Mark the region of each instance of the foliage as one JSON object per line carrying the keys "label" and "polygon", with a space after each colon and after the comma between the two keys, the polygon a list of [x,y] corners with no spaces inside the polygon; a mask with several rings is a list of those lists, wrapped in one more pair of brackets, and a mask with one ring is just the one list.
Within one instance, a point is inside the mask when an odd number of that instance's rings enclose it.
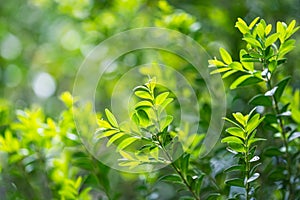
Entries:
{"label": "foliage", "polygon": [[234,74],[238,73],[239,77],[232,82],[229,89],[234,89],[238,87],[264,82],[266,87],[261,86],[266,91],[256,95],[250,99],[249,104],[256,106],[263,106],[263,111],[265,114],[266,129],[273,133],[273,138],[281,138],[280,150],[273,151],[279,147],[271,143],[271,147],[265,150],[265,155],[279,157],[285,162],[278,162],[276,169],[271,171],[269,178],[277,181],[281,180],[281,184],[278,188],[281,192],[282,196],[287,199],[295,199],[297,192],[295,186],[299,180],[297,180],[298,172],[294,171],[293,166],[297,165],[297,153],[290,148],[295,145],[294,140],[299,137],[297,130],[292,128],[292,126],[288,123],[294,119],[291,116],[293,112],[298,113],[298,108],[294,106],[290,106],[290,103],[281,104],[280,100],[288,84],[290,77],[285,77],[276,83],[275,75],[280,65],[285,63],[287,59],[285,58],[286,54],[294,48],[295,40],[290,38],[300,27],[295,27],[296,21],[294,20],[288,25],[282,22],[276,22],[276,33],[270,34],[272,30],[272,25],[268,24],[262,19],[256,18],[248,25],[240,17],[235,25],[243,35],[243,39],[247,44],[247,49],[240,49],[240,62],[233,61],[229,53],[224,49],[220,48],[220,52],[223,62],[216,59],[209,61],[210,65],[219,68],[210,73],[223,73],[222,78],[226,78]]}
{"label": "foliage", "polygon": [[[299,32],[295,22],[299,20],[299,2],[291,0],[284,1],[254,0],[221,2],[216,0],[209,1],[121,0],[82,1],[66,0],[57,1],[43,0],[16,0],[1,2],[0,13],[0,185],[0,199],[179,199],[299,199],[300,179],[300,106],[299,39]],[[74,79],[79,66],[91,49],[114,34],[130,29],[153,26],[172,29],[185,34],[197,41],[211,54],[220,53],[220,58],[209,61],[213,73],[222,73],[227,91],[227,119],[234,123],[225,129],[223,141],[227,147],[219,141],[209,155],[199,158],[200,146],[211,121],[211,102],[204,81],[191,64],[178,56],[162,51],[131,52],[115,60],[112,67],[106,73],[95,95],[99,127],[95,135],[95,141],[106,141],[109,147],[119,147],[117,151],[121,158],[118,163],[125,168],[142,168],[168,164],[168,167],[149,173],[131,174],[117,171],[101,163],[86,150],[78,136],[72,113],[77,98],[65,91],[72,91]],[[168,82],[169,89],[157,84],[153,78],[148,82],[134,76],[130,83],[122,84],[119,92],[133,89],[132,85],[141,85],[135,89],[128,122],[121,120],[124,114],[121,110],[107,109],[115,86],[124,74],[138,66],[155,61],[174,68],[191,84],[197,97],[200,117],[198,133],[189,133],[189,126],[179,126],[180,107],[178,97],[189,98],[188,92],[182,90],[179,96],[172,93],[173,87],[180,85],[174,74],[157,67],[140,67],[139,72],[144,77],[149,76]],[[246,129],[251,120],[262,122],[252,131]],[[236,27],[242,34],[243,39],[239,41],[240,33],[232,28],[237,17]],[[262,138],[266,140],[256,143],[250,143]],[[161,111],[157,117],[154,110]],[[243,131],[245,138],[239,136]],[[172,151],[177,144],[177,151]],[[239,117],[243,118],[241,125]]]}

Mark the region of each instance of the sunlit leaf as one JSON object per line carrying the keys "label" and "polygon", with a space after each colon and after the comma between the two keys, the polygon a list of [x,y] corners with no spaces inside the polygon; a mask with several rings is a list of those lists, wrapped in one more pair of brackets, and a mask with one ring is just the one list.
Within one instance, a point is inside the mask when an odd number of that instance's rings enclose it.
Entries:
{"label": "sunlit leaf", "polygon": [[118,124],[116,119],[112,113],[107,109],[105,109],[106,116],[108,120],[108,121],[112,126],[116,128],[117,126],[118,128]]}
{"label": "sunlit leaf", "polygon": [[220,48],[219,50],[222,58],[225,63],[229,65],[230,64],[232,63],[232,59],[230,55],[224,48]]}

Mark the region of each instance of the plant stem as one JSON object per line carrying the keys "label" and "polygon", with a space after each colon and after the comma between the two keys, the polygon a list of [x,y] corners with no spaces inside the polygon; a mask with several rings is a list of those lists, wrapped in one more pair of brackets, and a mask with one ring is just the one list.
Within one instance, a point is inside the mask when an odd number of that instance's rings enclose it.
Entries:
{"label": "plant stem", "polygon": [[[275,113],[278,117],[278,121],[281,131],[280,131],[283,142],[283,144],[285,148],[285,157],[287,162],[286,167],[288,173],[287,176],[289,192],[288,200],[293,200],[295,197],[294,193],[293,186],[290,179],[291,179],[292,173],[291,162],[291,158],[289,152],[289,148],[285,130],[284,128],[284,124],[283,119],[279,115],[281,114],[279,109],[278,102],[274,95],[272,95],[273,107],[273,109]],[[271,82],[270,78],[267,75],[267,80],[266,82],[268,90],[270,90],[273,88]]]}
{"label": "plant stem", "polygon": [[250,186],[248,182],[249,176],[250,176],[249,172],[250,174],[250,167],[249,156],[248,158],[249,154],[248,141],[248,134],[245,141],[245,147],[246,149],[245,156],[244,160],[246,165],[246,173],[245,171],[246,175],[245,173],[246,178],[245,176],[246,179],[244,180],[247,180],[245,190],[246,188],[246,200],[250,200],[249,191],[250,193]]}
{"label": "plant stem", "polygon": [[180,177],[187,188],[196,200],[200,200],[200,198],[193,190],[191,186],[185,178],[184,176],[174,163],[172,158],[168,152],[165,148],[160,141],[159,139],[158,141],[160,145],[167,157],[173,168]]}

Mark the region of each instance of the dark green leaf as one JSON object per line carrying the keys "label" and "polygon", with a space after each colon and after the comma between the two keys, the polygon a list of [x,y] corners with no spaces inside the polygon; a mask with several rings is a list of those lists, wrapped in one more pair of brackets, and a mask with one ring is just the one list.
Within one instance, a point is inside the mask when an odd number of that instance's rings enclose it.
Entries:
{"label": "dark green leaf", "polygon": [[241,165],[235,165],[231,166],[223,171],[227,173],[229,172],[236,171],[244,171],[245,170],[245,166]]}
{"label": "dark green leaf", "polygon": [[163,181],[167,182],[176,183],[182,184],[182,180],[180,176],[176,174],[169,174],[171,175],[166,175],[159,179],[159,181]]}
{"label": "dark green leaf", "polygon": [[250,106],[251,105],[258,106],[258,105],[263,106],[272,106],[272,102],[270,98],[262,94],[260,94],[255,96],[249,101]]}
{"label": "dark green leaf", "polygon": [[279,101],[284,91],[284,90],[286,87],[291,78],[292,77],[286,77],[277,84],[276,83],[277,89],[274,94],[275,99],[278,101]]}
{"label": "dark green leaf", "polygon": [[263,155],[269,157],[276,156],[280,156],[284,154],[284,153],[279,150],[278,148],[274,147],[270,147],[266,149],[265,148]]}
{"label": "dark green leaf", "polygon": [[227,184],[233,186],[244,187],[244,183],[242,179],[237,178],[233,178],[235,179],[231,179],[224,182]]}

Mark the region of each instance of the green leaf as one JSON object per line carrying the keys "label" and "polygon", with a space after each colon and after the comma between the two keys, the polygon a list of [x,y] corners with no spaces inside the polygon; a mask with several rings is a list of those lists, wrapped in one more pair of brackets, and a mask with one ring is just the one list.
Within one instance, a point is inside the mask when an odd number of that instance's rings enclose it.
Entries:
{"label": "green leaf", "polygon": [[148,115],[145,111],[140,109],[140,110],[137,111],[137,114],[139,119],[140,125],[148,126],[147,125],[149,124],[150,120]]}
{"label": "green leaf", "polygon": [[155,104],[158,105],[162,105],[163,103],[169,95],[169,92],[165,92],[160,94],[156,97],[155,102]]}
{"label": "green leaf", "polygon": [[141,162],[136,160],[131,161],[130,159],[130,161],[126,160],[127,161],[121,161],[119,164],[119,166],[128,167],[131,169],[141,164]]}
{"label": "green leaf", "polygon": [[270,148],[266,148],[263,153],[264,156],[272,157],[273,156],[280,156],[284,154],[284,153],[280,151],[277,147],[268,147]]}
{"label": "green leaf", "polygon": [[237,72],[237,70],[230,70],[232,71],[228,71],[222,75],[222,79],[224,79]]}
{"label": "green leaf", "polygon": [[118,124],[116,119],[112,113],[107,109],[105,109],[106,116],[108,120],[108,121],[113,127],[117,128],[118,126]]}
{"label": "green leaf", "polygon": [[223,143],[233,143],[242,144],[243,146],[244,143],[240,138],[232,136],[229,136],[224,138],[220,141]]}
{"label": "green leaf", "polygon": [[249,133],[250,133],[257,128],[258,125],[263,121],[264,117],[260,118],[260,115],[259,114],[255,114],[248,122],[246,127],[246,131]]}
{"label": "green leaf", "polygon": [[137,110],[143,108],[141,109],[148,107],[152,107],[153,106],[151,102],[149,101],[143,100],[145,101],[141,101],[139,102],[135,105],[135,109]]}
{"label": "green leaf", "polygon": [[176,183],[182,184],[182,180],[180,176],[176,174],[169,174],[171,175],[166,175],[159,179],[159,181],[163,181],[167,182]]}
{"label": "green leaf", "polygon": [[283,43],[285,39],[285,30],[283,25],[282,22],[277,22],[276,27],[277,33],[280,33],[279,38],[281,43]]}
{"label": "green leaf", "polygon": [[238,171],[245,171],[245,166],[241,165],[235,165],[231,166],[225,169],[224,172],[229,173],[227,172]]}
{"label": "green leaf", "polygon": [[241,71],[245,71],[243,68],[242,64],[238,62],[233,62],[231,63],[227,66],[235,70]]}
{"label": "green leaf", "polygon": [[209,62],[209,67],[222,67],[227,65],[221,61],[217,60],[218,59],[215,59],[207,61]]}
{"label": "green leaf", "polygon": [[238,20],[235,25],[235,27],[237,27],[242,34],[245,34],[249,32],[250,30],[245,21],[244,21],[240,18],[238,18]]}
{"label": "green leaf", "polygon": [[235,119],[236,120],[244,127],[246,124],[247,119],[248,121],[248,116],[246,117],[247,116],[243,116],[243,114],[239,112],[235,113],[232,114]]}
{"label": "green leaf", "polygon": [[278,101],[279,101],[284,91],[284,90],[286,87],[291,78],[292,77],[286,77],[277,84],[276,83],[277,89],[274,94],[275,99]]}
{"label": "green leaf", "polygon": [[153,100],[153,98],[151,94],[147,91],[143,91],[139,90],[141,91],[137,91],[136,90],[135,95],[140,98],[145,99]]}
{"label": "green leaf", "polygon": [[220,48],[219,50],[222,58],[225,63],[229,65],[230,64],[232,63],[232,59],[230,55],[224,48]]}
{"label": "green leaf", "polygon": [[162,132],[166,127],[170,125],[173,120],[173,116],[169,115],[167,115],[167,116],[161,119],[159,123],[160,125],[160,131]]}
{"label": "green leaf", "polygon": [[125,139],[117,146],[117,150],[115,151],[119,151],[124,149],[130,145],[134,142],[140,139],[141,138],[135,137],[130,137]]}
{"label": "green leaf", "polygon": [[126,152],[121,150],[120,152],[119,150],[119,152],[123,158],[127,159],[128,160],[135,160],[130,154]]}
{"label": "green leaf", "polygon": [[254,77],[251,75],[245,75],[241,76],[238,78],[230,85],[230,89],[235,89],[236,88],[248,79]]}
{"label": "green leaf", "polygon": [[258,21],[260,17],[257,17],[250,23],[249,28],[250,29],[251,29],[255,26]]}
{"label": "green leaf", "polygon": [[149,90],[146,86],[142,85],[143,86],[138,86],[133,89],[134,93],[136,91],[144,91],[149,92]]}
{"label": "green leaf", "polygon": [[264,141],[267,139],[261,138],[251,138],[248,140],[248,144],[249,146],[256,142],[260,141]]}
{"label": "green leaf", "polygon": [[227,184],[233,186],[244,187],[244,183],[242,179],[238,178],[233,178],[235,179],[231,179],[224,182]]}
{"label": "green leaf", "polygon": [[111,124],[106,121],[102,119],[101,120],[97,120],[98,125],[100,128],[111,129],[112,128]]}
{"label": "green leaf", "polygon": [[243,139],[245,139],[245,134],[243,130],[237,127],[229,127],[231,128],[227,128],[226,131],[227,132],[232,135],[235,136],[239,137]]}
{"label": "green leaf", "polygon": [[265,46],[265,48],[271,45],[276,42],[280,34],[281,33],[275,33],[271,35],[266,39]]}
{"label": "green leaf", "polygon": [[110,138],[106,145],[108,148],[112,143],[113,145],[113,141],[114,142],[126,134],[121,132],[116,134]]}
{"label": "green leaf", "polygon": [[264,39],[265,32],[264,27],[262,24],[263,23],[259,23],[256,27],[256,31],[258,35],[261,39]]}
{"label": "green leaf", "polygon": [[173,101],[173,98],[167,98],[159,107],[158,109],[159,113],[160,114],[166,107],[168,105]]}
{"label": "green leaf", "polygon": [[245,153],[246,152],[244,146],[242,144],[234,143],[228,143],[228,145],[230,148],[231,149],[234,151],[242,153]]}
{"label": "green leaf", "polygon": [[246,50],[242,49],[240,51],[240,59],[243,66],[248,70],[252,72],[254,69],[254,64],[250,62],[243,62],[243,56],[248,54]]}
{"label": "green leaf", "polygon": [[211,74],[215,74],[225,72],[229,70],[231,70],[231,68],[227,67],[221,67],[223,68],[219,68],[214,70],[209,73]]}
{"label": "green leaf", "polygon": [[272,100],[268,97],[262,94],[260,94],[255,96],[249,101],[250,106],[251,105],[258,106],[268,106],[268,107],[272,106]]}
{"label": "green leaf", "polygon": [[245,37],[242,39],[252,46],[262,48],[261,44],[260,43],[260,42],[253,38],[249,37]]}
{"label": "green leaf", "polygon": [[119,132],[121,132],[117,129],[113,129],[111,130],[107,130],[103,131],[95,137],[99,139],[100,139],[104,137],[108,137],[113,135]]}
{"label": "green leaf", "polygon": [[265,29],[265,35],[267,35],[271,32],[272,28],[272,25],[270,24],[268,24]]}
{"label": "green leaf", "polygon": [[291,40],[293,39],[285,41],[282,45],[281,45],[279,49],[278,58],[281,58],[289,52],[295,48],[295,40]]}

